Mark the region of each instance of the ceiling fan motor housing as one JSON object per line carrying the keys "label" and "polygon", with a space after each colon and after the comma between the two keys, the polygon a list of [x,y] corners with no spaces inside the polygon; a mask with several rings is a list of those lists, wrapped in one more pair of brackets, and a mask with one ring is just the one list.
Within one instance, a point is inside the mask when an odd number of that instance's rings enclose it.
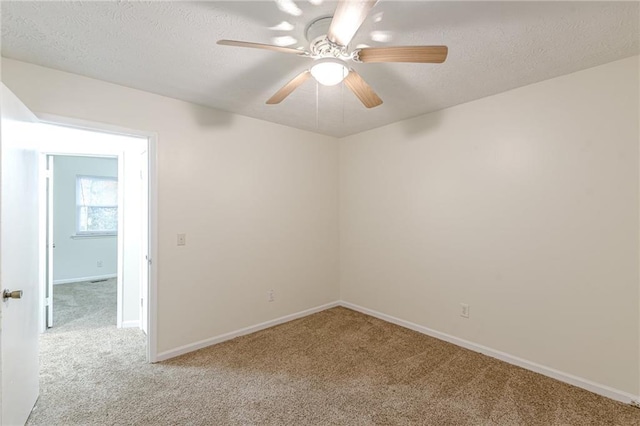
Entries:
{"label": "ceiling fan motor housing", "polygon": [[341,46],[332,42],[326,37],[333,17],[331,16],[323,16],[311,22],[307,27],[305,31],[305,36],[310,44],[310,50],[313,56],[317,58],[324,58],[331,57],[345,59],[349,57],[346,46]]}

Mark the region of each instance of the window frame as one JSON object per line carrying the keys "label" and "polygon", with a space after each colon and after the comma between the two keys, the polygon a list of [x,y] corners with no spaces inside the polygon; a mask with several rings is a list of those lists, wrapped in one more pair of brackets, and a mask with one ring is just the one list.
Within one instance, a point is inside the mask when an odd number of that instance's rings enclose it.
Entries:
{"label": "window frame", "polygon": [[[118,225],[119,207],[118,203],[119,199],[118,181],[118,177],[93,175],[85,175],[77,174],[75,180],[75,237],[101,237],[118,236]],[[80,188],[80,182],[83,178],[87,179],[87,178],[98,181],[112,181],[116,182],[116,205],[92,205],[88,204],[84,205],[80,204],[79,200]],[[103,208],[116,208],[116,228],[112,231],[86,231],[80,230],[81,209],[86,207]]]}

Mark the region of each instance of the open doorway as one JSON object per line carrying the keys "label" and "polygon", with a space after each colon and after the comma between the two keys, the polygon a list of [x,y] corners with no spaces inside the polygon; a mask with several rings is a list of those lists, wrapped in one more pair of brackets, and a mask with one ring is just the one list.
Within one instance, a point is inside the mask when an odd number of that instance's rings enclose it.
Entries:
{"label": "open doorway", "polygon": [[[117,299],[118,248],[117,250],[119,195],[118,158],[113,156],[46,155],[46,174],[48,181],[46,198],[47,218],[47,239],[51,246],[47,253],[51,258],[46,266],[52,274],[47,274],[52,285],[47,286],[48,294],[42,295],[51,299],[53,304],[44,299],[46,329],[75,323],[85,327],[96,327],[102,325],[117,325],[118,303],[125,303]],[[128,297],[137,296],[129,292]]]}
{"label": "open doorway", "polygon": [[[84,386],[80,391],[87,394],[95,391],[92,384],[77,380],[82,369],[92,377],[98,376],[98,382],[112,380],[110,374],[113,368],[133,362],[156,362],[157,322],[157,268],[155,258],[157,251],[157,204],[156,155],[157,135],[153,133],[41,113],[36,116],[5,86],[1,84],[2,88],[2,233],[2,288],[13,290],[21,300],[2,303],[0,319],[1,325],[0,366],[3,422],[11,424],[25,424],[40,392],[65,397],[66,392],[55,392],[46,386],[55,381],[65,389],[67,384]],[[139,329],[110,327],[101,334],[110,334],[99,343],[92,337],[76,347],[70,344],[61,345],[85,356],[79,362],[63,350],[58,350],[57,357],[47,361],[52,367],[48,373],[42,371],[42,358],[38,359],[39,344],[48,333],[37,333],[45,323],[44,300],[40,297],[47,282],[46,277],[46,211],[41,206],[46,189],[46,154],[101,155],[94,138],[106,138],[106,134],[134,137],[146,148],[135,156],[127,156],[124,140],[106,145],[115,152],[107,154],[118,157],[119,177],[125,167],[136,163],[126,158],[137,158],[144,162],[142,176],[137,169],[138,176],[146,177],[147,188],[144,195],[146,212],[140,214],[147,219],[133,220],[131,224],[147,223],[148,259],[145,269],[148,275],[148,291],[142,291],[148,298],[148,327],[146,335]],[[91,138],[78,138],[79,133],[63,135],[61,126],[51,126],[43,123],[56,123],[66,125],[75,130],[92,129]],[[66,402],[53,399],[52,403],[39,406],[42,411],[64,409]],[[126,345],[122,336],[127,334],[137,334],[138,338],[134,345]],[[92,410],[104,408],[83,404],[80,409]],[[68,335],[57,333],[58,339],[68,341]],[[124,244],[119,231],[118,246]],[[50,346],[59,349],[54,340]]]}
{"label": "open doorway", "polygon": [[[40,150],[41,180],[41,308],[40,331],[55,330],[56,326],[94,328],[98,327],[137,328],[146,334],[148,330],[150,245],[149,240],[149,138],[117,134],[51,124],[40,124],[38,133]],[[152,361],[148,335],[146,357]]]}

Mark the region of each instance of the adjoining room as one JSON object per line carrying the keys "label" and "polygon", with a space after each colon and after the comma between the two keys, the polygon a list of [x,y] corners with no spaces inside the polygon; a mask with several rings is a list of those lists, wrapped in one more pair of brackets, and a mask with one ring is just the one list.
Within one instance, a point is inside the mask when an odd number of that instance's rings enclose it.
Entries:
{"label": "adjoining room", "polygon": [[75,321],[87,326],[87,314],[108,318],[103,323],[116,325],[117,301],[116,297],[118,209],[118,158],[52,155],[51,178],[53,182],[53,226],[52,230],[53,276],[53,321],[47,328],[56,327]]}

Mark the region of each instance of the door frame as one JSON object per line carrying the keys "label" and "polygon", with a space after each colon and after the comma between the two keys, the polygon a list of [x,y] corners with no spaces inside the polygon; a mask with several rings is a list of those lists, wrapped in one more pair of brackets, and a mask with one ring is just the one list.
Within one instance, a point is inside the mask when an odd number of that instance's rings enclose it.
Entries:
{"label": "door frame", "polygon": [[143,138],[147,139],[148,159],[148,220],[149,230],[148,234],[149,266],[147,304],[147,347],[146,354],[148,362],[152,363],[157,361],[157,295],[158,235],[158,200],[157,169],[157,143],[158,137],[156,132],[137,130],[109,124],[43,113],[34,113],[42,123],[91,131]]}

